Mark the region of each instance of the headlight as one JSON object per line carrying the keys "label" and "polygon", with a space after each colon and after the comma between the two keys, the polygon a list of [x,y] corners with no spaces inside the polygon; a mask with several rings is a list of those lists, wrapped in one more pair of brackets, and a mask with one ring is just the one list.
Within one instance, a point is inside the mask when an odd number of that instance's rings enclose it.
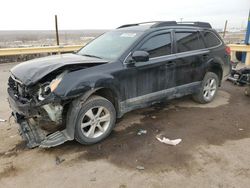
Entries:
{"label": "headlight", "polygon": [[52,81],[49,86],[50,87],[50,91],[53,92],[57,87],[61,81],[62,80],[62,76],[61,78],[57,78]]}
{"label": "headlight", "polygon": [[41,85],[39,90],[38,93],[38,99],[40,100],[44,100],[47,96],[48,95],[56,89],[62,80],[64,75],[69,71],[64,71],[64,72],[60,74],[54,79],[49,83],[50,82],[47,82]]}
{"label": "headlight", "polygon": [[63,76],[67,73],[69,72],[67,71],[65,71],[59,75],[53,80],[51,82],[49,86],[50,86],[50,89],[52,93],[57,87],[62,80]]}

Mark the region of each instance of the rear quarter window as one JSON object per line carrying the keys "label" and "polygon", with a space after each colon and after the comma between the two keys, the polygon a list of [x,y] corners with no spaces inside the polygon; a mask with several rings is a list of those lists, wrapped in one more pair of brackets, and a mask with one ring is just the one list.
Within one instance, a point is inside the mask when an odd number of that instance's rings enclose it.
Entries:
{"label": "rear quarter window", "polygon": [[206,47],[214,47],[220,45],[221,43],[220,39],[213,33],[208,31],[204,31],[206,32],[203,32],[206,45],[208,46]]}

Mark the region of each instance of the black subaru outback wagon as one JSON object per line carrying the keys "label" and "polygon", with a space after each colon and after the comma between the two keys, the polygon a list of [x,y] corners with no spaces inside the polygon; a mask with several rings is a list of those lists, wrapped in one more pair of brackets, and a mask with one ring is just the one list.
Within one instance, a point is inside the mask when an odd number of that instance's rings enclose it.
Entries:
{"label": "black subaru outback wagon", "polygon": [[121,117],[124,113],[138,108],[142,108],[161,101],[181,97],[185,95],[193,95],[194,100],[200,103],[207,103],[213,100],[222,81],[230,72],[230,49],[226,47],[217,32],[211,28],[210,24],[202,22],[184,23],[178,23],[174,21],[161,21],[123,25],[115,30],[105,33],[91,42],[75,53],[52,56],[33,60],[22,63],[11,69],[11,74],[8,85],[9,103],[19,127],[20,134],[27,142],[27,146],[31,148],[38,146],[43,147],[52,147],[63,143],[68,140],[75,139],[82,144],[92,144],[100,141],[109,135],[115,125],[116,119]]}

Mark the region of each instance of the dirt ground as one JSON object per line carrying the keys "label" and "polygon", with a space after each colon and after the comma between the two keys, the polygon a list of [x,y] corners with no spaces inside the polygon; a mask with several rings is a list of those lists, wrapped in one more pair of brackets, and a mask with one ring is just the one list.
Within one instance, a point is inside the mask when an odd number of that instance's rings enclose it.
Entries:
{"label": "dirt ground", "polygon": [[[74,141],[66,143],[56,148],[46,149],[35,148],[31,150],[26,148],[17,131],[17,125],[11,119],[10,126],[8,122],[0,123],[0,186],[5,188],[12,187],[86,187],[115,187],[119,188],[132,187],[249,187],[250,179],[250,99],[243,94],[244,88],[235,86],[228,82],[224,82],[223,86],[220,90],[216,99],[213,103],[206,105],[197,105],[188,97],[182,99],[171,101],[148,108],[131,112],[126,115],[120,120],[109,138],[98,144],[91,146],[83,146]],[[6,86],[9,70],[14,64],[1,64],[0,69],[0,118],[9,119],[10,111],[7,101]],[[182,142],[176,146],[171,146],[161,143],[155,138],[159,133],[171,139],[181,138]],[[147,130],[147,133],[140,136],[136,134],[140,129]]]}

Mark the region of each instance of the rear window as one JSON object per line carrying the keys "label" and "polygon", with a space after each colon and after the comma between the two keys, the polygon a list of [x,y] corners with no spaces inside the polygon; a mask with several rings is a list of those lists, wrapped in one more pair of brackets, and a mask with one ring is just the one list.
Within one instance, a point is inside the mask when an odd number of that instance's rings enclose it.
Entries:
{"label": "rear window", "polygon": [[175,35],[175,37],[177,45],[177,51],[178,53],[190,51],[195,50],[204,49],[205,47],[205,46],[204,42],[203,42],[199,32],[176,32]]}
{"label": "rear window", "polygon": [[218,46],[220,43],[221,45],[221,42],[215,34],[211,32],[204,32],[204,35],[205,41],[207,45],[207,47],[211,47]]}

